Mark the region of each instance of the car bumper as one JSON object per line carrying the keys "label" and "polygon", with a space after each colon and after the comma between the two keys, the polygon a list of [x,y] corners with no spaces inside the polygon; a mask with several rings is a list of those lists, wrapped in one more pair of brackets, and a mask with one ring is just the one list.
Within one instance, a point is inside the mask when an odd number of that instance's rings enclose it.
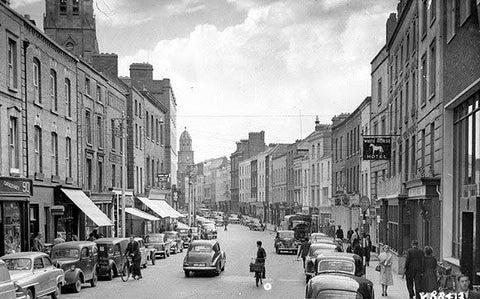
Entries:
{"label": "car bumper", "polygon": [[184,266],[183,269],[189,271],[212,271],[216,270],[216,267],[214,266]]}

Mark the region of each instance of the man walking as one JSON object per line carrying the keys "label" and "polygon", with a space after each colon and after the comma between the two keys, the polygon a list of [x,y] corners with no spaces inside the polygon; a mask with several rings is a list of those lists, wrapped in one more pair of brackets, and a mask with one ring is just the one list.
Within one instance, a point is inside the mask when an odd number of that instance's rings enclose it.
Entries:
{"label": "man walking", "polygon": [[338,225],[338,230],[337,228],[336,235],[337,239],[338,239],[343,242],[344,235],[343,228],[342,230],[341,225]]}
{"label": "man walking", "polygon": [[40,231],[34,239],[33,242],[33,246],[32,251],[43,252],[44,252],[45,249],[43,239],[42,241],[43,236],[41,232]]}
{"label": "man walking", "polygon": [[307,236],[305,240],[300,246],[300,248],[298,252],[297,259],[300,257],[301,254],[303,261],[303,266],[305,269],[305,260],[309,250],[310,246],[309,238]]}
{"label": "man walking", "polygon": [[405,267],[405,272],[407,288],[409,293],[409,299],[415,298],[419,299],[422,288],[421,284],[423,272],[424,264],[424,254],[423,250],[419,249],[417,240],[413,240],[411,243],[411,248],[407,250],[407,253]]}
{"label": "man walking", "polygon": [[134,237],[133,233],[130,237],[130,241],[127,246],[125,254],[127,257],[128,255],[132,256],[133,266],[133,272],[132,274],[134,279],[141,279],[142,277],[140,270],[141,256],[141,254],[138,242],[134,241]]}

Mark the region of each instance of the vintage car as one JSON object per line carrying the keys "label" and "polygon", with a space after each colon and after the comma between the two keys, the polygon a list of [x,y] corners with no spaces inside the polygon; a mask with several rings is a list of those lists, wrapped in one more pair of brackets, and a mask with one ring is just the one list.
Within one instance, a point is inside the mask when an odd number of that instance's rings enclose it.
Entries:
{"label": "vintage car", "polygon": [[316,257],[315,262],[315,276],[324,273],[339,273],[348,274],[356,276],[361,277],[365,274],[362,258],[357,254],[342,252],[323,252]]}
{"label": "vintage car", "polygon": [[183,242],[183,248],[188,248],[190,242],[189,229],[187,228],[177,228],[176,230],[178,233]]}
{"label": "vintage car", "polygon": [[171,241],[172,246],[171,247],[171,253],[177,254],[175,253],[179,252],[183,252],[183,241],[178,232],[176,231],[166,231],[165,233],[167,241]]}
{"label": "vintage car", "polygon": [[147,242],[146,242],[149,248],[155,249],[155,250],[154,254],[155,258],[159,256],[165,258],[170,256],[170,254],[172,243],[171,241],[167,241],[166,236],[165,234],[161,233],[154,233],[156,234],[151,234],[146,238]]}
{"label": "vintage car", "polygon": [[[55,267],[46,253],[39,252],[22,252],[20,253],[8,254],[0,258],[5,262],[5,265],[9,272],[12,281],[27,293],[27,297],[34,298],[40,297],[48,295],[54,298],[60,297],[61,289],[65,282],[64,271]],[[17,290],[21,294],[21,290]]]}
{"label": "vintage car", "polygon": [[126,261],[125,254],[126,249],[129,242],[129,238],[101,238],[94,241],[97,245],[98,249],[98,257],[99,263],[98,272],[98,276],[106,276],[110,280],[114,277],[118,276],[122,270]]}
{"label": "vintage car", "polygon": [[223,226],[225,222],[223,218],[220,216],[216,216],[215,218],[215,222],[214,220],[216,226]]}
{"label": "vintage car", "polygon": [[298,247],[298,245],[294,238],[294,231],[290,230],[283,230],[281,231],[277,231],[277,236],[275,239],[274,247],[277,254],[284,252],[297,253]]}
{"label": "vintage car", "polygon": [[265,229],[265,228],[264,224],[260,222],[261,221],[257,219],[253,219],[250,223],[249,225],[249,229],[251,230],[258,231],[264,231]]}
{"label": "vintage car", "polygon": [[315,268],[315,262],[318,256],[326,252],[334,252],[338,249],[336,244],[321,243],[315,243],[310,245],[309,251],[307,257],[306,255],[305,264],[305,270],[306,282],[308,282],[311,277],[315,276],[316,273]]}
{"label": "vintage car", "polygon": [[64,287],[72,287],[74,292],[79,293],[83,283],[89,282],[92,287],[96,286],[98,278],[97,276],[98,264],[98,250],[96,244],[90,241],[70,241],[54,245],[50,254],[52,261],[58,267],[65,271],[65,283]]}
{"label": "vintage car", "polygon": [[189,277],[191,272],[213,272],[217,275],[219,275],[221,271],[224,271],[226,262],[226,256],[225,251],[221,250],[219,242],[216,240],[194,240],[190,245],[187,252],[183,262],[183,268],[186,277]]}
{"label": "vintage car", "polygon": [[322,233],[313,233],[311,234],[309,240],[310,238],[311,243],[316,243],[317,240],[322,240],[326,238],[334,239],[329,237],[326,234]]}
{"label": "vintage car", "polygon": [[155,265],[156,257],[156,248],[153,247],[153,246],[146,245],[144,239],[139,237],[134,238],[134,239],[139,245],[140,250],[141,254],[141,264],[140,262],[141,267],[142,267],[146,268],[147,266],[148,261],[151,261],[152,265]]}
{"label": "vintage car", "polygon": [[234,214],[231,214],[228,219],[228,222],[231,223],[236,224],[240,223],[240,219],[239,219],[238,215]]}
{"label": "vintage car", "polygon": [[211,239],[216,239],[217,237],[217,230],[214,222],[203,222],[201,228],[202,233],[201,236],[202,239],[210,240]]}
{"label": "vintage car", "polygon": [[4,261],[0,260],[0,298],[16,298],[16,287],[10,276],[9,272]]}
{"label": "vintage car", "polygon": [[344,274],[322,274],[310,279],[306,286],[305,298],[334,298],[357,299],[374,299],[374,292],[373,283],[369,280],[365,278]]}

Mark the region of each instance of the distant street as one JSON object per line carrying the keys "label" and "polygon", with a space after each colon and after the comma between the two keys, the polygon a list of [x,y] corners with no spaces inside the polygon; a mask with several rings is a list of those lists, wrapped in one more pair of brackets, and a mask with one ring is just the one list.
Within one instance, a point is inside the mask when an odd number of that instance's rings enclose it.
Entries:
{"label": "distant street", "polygon": [[[197,275],[187,278],[183,274],[182,263],[185,252],[170,256],[166,260],[158,259],[155,267],[149,264],[146,270],[142,268],[143,280],[123,282],[120,278],[116,278],[112,281],[99,281],[97,287],[92,288],[86,284],[79,294],[62,294],[62,298],[100,298],[104,299],[115,298],[249,298],[304,298],[305,286],[305,280],[301,262],[296,260],[296,256],[286,254],[276,255],[273,248],[274,233],[267,231],[263,232],[251,231],[244,226],[230,224],[226,232],[220,227],[218,231],[218,237],[222,249],[227,253],[227,263],[225,269],[219,276],[209,275]],[[267,278],[264,282],[265,288],[255,286],[255,281],[253,274],[249,272],[250,257],[256,256],[256,240],[261,240],[267,252]],[[267,283],[272,286],[269,290]]]}

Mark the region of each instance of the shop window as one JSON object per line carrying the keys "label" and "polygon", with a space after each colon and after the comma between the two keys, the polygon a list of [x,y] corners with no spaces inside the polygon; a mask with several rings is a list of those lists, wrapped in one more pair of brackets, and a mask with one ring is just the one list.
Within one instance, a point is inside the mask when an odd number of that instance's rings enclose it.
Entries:
{"label": "shop window", "polygon": [[21,242],[22,238],[21,221],[21,207],[19,202],[3,202],[3,215],[0,215],[3,221],[3,229],[4,243],[5,247],[4,248],[6,254],[12,253],[16,253],[21,252]]}

